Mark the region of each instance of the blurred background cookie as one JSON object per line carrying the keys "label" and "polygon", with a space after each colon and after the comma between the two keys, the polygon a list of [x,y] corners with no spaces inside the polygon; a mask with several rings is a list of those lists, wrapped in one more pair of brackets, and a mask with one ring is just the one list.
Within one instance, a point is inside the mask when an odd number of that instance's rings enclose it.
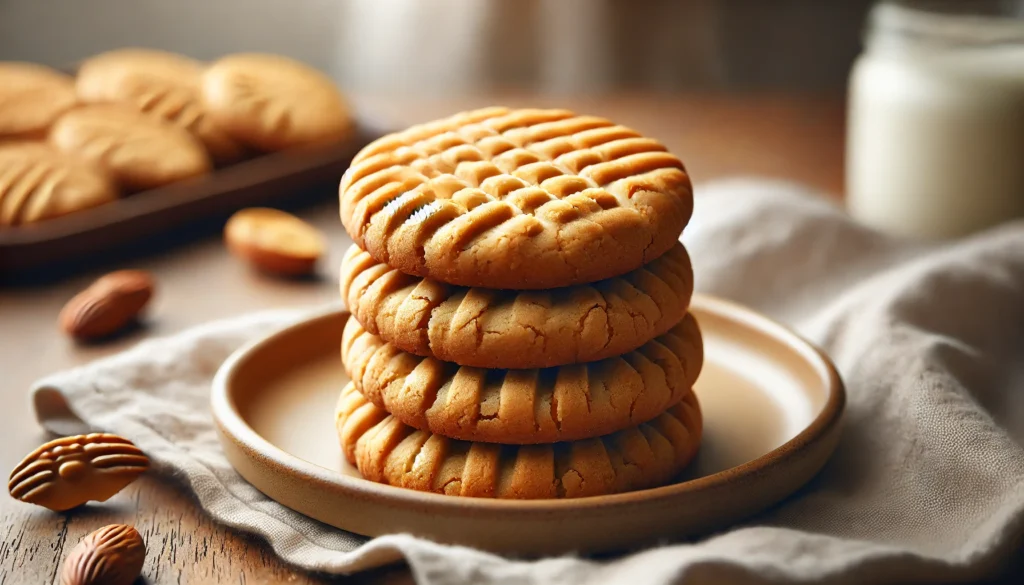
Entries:
{"label": "blurred background cookie", "polygon": [[0,141],[7,139],[25,139],[42,138],[54,120],[62,113],[73,106],[76,101],[74,81],[71,77],[48,67],[30,63],[16,62],[0,62]]}
{"label": "blurred background cookie", "polygon": [[75,156],[62,153],[42,142],[25,142],[0,145],[0,227],[32,223],[60,216],[115,200],[119,193],[112,180],[98,168]]}
{"label": "blurred background cookie", "polygon": [[288,58],[262,54],[238,54],[227,56],[212,64],[203,75],[202,94],[205,106],[214,122],[242,143],[263,151],[275,151],[303,145],[337,142],[348,136],[352,130],[349,106],[331,79],[313,68]]}
{"label": "blurred background cookie", "polygon": [[204,64],[196,60],[173,53],[149,49],[129,48],[103,53],[84,61],[79,69],[76,87],[81,100],[87,102],[125,102],[144,112],[158,116],[188,130],[202,142],[213,160],[220,164],[232,162],[245,157],[244,149],[223,131],[210,121],[202,105],[198,91]]}
{"label": "blurred background cookie", "polygon": [[54,146],[65,152],[76,154],[99,165],[127,189],[138,190],[153,188],[208,172],[212,165],[201,144],[184,129],[121,105],[111,104],[96,104],[77,108],[67,113],[56,122],[49,137]]}

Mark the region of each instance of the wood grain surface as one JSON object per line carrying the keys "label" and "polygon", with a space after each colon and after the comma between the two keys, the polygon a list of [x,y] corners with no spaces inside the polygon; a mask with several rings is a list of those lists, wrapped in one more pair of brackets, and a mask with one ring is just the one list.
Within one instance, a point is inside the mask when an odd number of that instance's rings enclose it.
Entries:
{"label": "wood grain surface", "polygon": [[[99,262],[80,274],[56,281],[0,288],[0,425],[4,439],[0,444],[0,468],[8,470],[47,437],[32,417],[27,390],[36,378],[122,350],[145,338],[170,334],[210,320],[268,308],[317,305],[337,299],[337,264],[350,241],[341,228],[333,193],[326,193],[323,203],[304,209],[301,214],[327,233],[331,252],[321,266],[321,279],[285,282],[258,276],[231,258],[215,233],[177,247],[130,250],[115,262]],[[800,180],[836,198],[841,191],[844,105],[837,97],[772,95],[655,97],[638,95],[581,98],[504,95],[454,100],[355,96],[355,104],[369,115],[397,126],[427,120],[463,109],[499,103],[510,105],[557,105],[606,116],[658,138],[680,155],[697,183],[725,175],[756,174]],[[0,585],[56,584],[60,563],[78,540],[98,527],[113,522],[133,523],[146,540],[148,553],[143,574],[147,583],[250,584],[353,582],[407,583],[411,576],[401,567],[376,571],[351,578],[333,578],[296,571],[280,562],[262,541],[211,523],[173,481],[145,476],[109,502],[66,514],[55,514],[0,495]],[[55,319],[64,301],[105,271],[118,268],[141,268],[153,271],[159,286],[147,326],[113,342],[94,346],[76,346],[58,333]]]}

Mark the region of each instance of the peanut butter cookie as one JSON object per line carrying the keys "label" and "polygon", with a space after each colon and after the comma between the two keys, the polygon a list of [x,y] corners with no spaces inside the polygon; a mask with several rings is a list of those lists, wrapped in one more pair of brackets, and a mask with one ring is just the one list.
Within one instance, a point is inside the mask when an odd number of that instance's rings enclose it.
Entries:
{"label": "peanut butter cookie", "polygon": [[463,113],[378,139],[359,152],[340,184],[341,219],[353,240],[378,260],[404,272],[458,285],[508,289],[545,289],[593,282],[627,273],[651,261],[672,248],[691,215],[693,205],[690,181],[681,161],[656,140],[602,118],[578,115],[566,110],[509,109],[497,107]]}
{"label": "peanut butter cookie", "polygon": [[114,183],[102,170],[78,157],[62,153],[44,142],[0,144],[0,226],[22,225],[50,219],[116,200],[119,193]]}
{"label": "peanut butter cookie", "polygon": [[333,81],[322,73],[306,65],[281,56],[260,54],[236,54],[227,56],[213,63],[203,75],[202,92],[205,106],[216,123],[237,140],[259,150],[274,151],[312,144],[325,144],[340,141],[353,130],[349,108]]}
{"label": "peanut butter cookie", "polygon": [[156,187],[209,172],[212,164],[201,144],[185,130],[167,122],[118,104],[95,104],[74,109],[63,116],[55,123],[50,135],[50,141],[59,149],[82,157],[99,165],[127,189],[137,191]]}
{"label": "peanut butter cookie", "polygon": [[44,66],[21,62],[0,62],[0,140],[11,139],[43,139],[50,126],[57,117],[74,105],[77,100],[74,88],[74,80],[69,76]]}
{"label": "peanut butter cookie", "polygon": [[466,367],[405,352],[367,332],[354,318],[347,321],[342,340],[342,362],[356,386],[368,399],[408,425],[456,439],[511,444],[548,443],[597,437],[648,421],[689,393],[703,365],[702,338],[695,319],[690,314],[665,334],[624,355],[586,363],[540,369],[507,370]]}
{"label": "peanut butter cookie", "polygon": [[624,275],[589,284],[539,291],[516,291],[460,287],[406,274],[379,262],[353,244],[341,264],[341,294],[353,314],[367,330],[407,352],[464,365],[488,368],[536,368],[599,360],[632,351],[676,325],[686,313],[693,290],[693,270],[684,246],[678,243],[666,253],[646,265]]}
{"label": "peanut butter cookie", "polygon": [[342,391],[336,411],[336,425],[343,452],[366,479],[401,487],[449,495],[513,499],[569,498],[601,495],[656,487],[672,481],[694,457],[701,441],[702,419],[696,396],[690,391],[675,405],[646,423],[597,438],[546,445],[515,446],[459,441],[409,427],[368,401],[349,383]]}

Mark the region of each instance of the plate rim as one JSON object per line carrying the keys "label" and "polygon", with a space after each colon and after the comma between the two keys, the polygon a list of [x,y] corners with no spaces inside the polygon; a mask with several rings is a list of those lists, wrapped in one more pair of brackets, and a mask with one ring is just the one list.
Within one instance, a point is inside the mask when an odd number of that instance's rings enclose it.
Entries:
{"label": "plate rim", "polygon": [[846,405],[845,387],[834,364],[824,351],[788,327],[741,304],[711,295],[693,294],[692,306],[732,317],[746,325],[783,339],[820,372],[828,385],[828,395],[821,411],[795,436],[765,454],[741,464],[706,476],[643,490],[578,498],[521,500],[489,498],[455,497],[388,485],[342,474],[286,452],[263,437],[248,424],[233,403],[229,391],[233,374],[248,356],[294,329],[308,326],[314,322],[352,314],[343,306],[333,305],[280,328],[246,344],[231,354],[218,369],[211,386],[211,412],[222,442],[228,440],[244,452],[287,473],[299,475],[304,480],[333,486],[352,498],[384,500],[391,504],[431,510],[448,515],[472,515],[514,511],[519,514],[544,514],[566,510],[591,511],[624,508],[640,504],[650,505],[659,501],[671,501],[683,496],[717,489],[725,485],[737,483],[794,457],[828,435],[841,421]]}

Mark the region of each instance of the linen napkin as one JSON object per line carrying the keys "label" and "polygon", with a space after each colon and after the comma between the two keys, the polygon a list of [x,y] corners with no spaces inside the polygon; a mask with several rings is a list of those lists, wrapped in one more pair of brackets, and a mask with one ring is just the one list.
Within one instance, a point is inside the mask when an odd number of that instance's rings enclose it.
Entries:
{"label": "linen napkin", "polygon": [[202,507],[218,522],[262,536],[283,560],[308,569],[338,573],[353,572],[404,557],[418,582],[434,584],[493,583],[781,583],[953,582],[988,577],[1019,548],[1024,525],[1024,222],[1011,223],[964,240],[942,244],[923,244],[891,238],[855,224],[842,210],[794,185],[770,181],[734,180],[700,186],[694,219],[683,238],[694,260],[698,290],[739,301],[786,323],[821,346],[834,358],[848,388],[848,409],[841,443],[821,474],[796,496],[735,528],[694,542],[669,544],[612,560],[563,557],[533,561],[513,560],[465,548],[435,544],[403,534],[368,541],[310,520],[266,498],[234,473],[220,451],[207,407],[210,382],[219,364],[242,343],[303,316],[293,311],[267,313],[214,323],[170,337],[144,342],[126,353],[39,381],[34,399],[41,424],[55,432],[73,432],[85,426],[125,435],[153,457],[157,472],[180,477]]}

